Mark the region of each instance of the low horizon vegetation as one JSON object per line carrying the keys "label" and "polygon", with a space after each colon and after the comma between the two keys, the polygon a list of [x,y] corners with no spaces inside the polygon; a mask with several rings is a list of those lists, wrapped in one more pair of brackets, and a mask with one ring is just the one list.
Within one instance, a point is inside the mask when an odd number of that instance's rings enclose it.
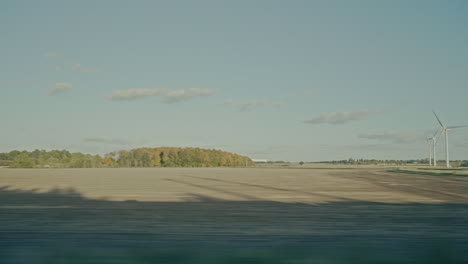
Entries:
{"label": "low horizon vegetation", "polygon": [[[279,165],[288,167],[292,164],[296,164],[302,167],[311,164],[350,165],[395,165],[399,166],[412,165],[428,165],[428,159],[392,160],[366,159],[356,159],[324,161],[308,162],[301,161],[297,162],[284,161],[280,160],[276,161],[265,161],[259,162],[253,161],[248,157],[224,151],[212,149],[169,147],[160,147],[158,148],[140,148],[129,150],[123,150],[111,152],[102,156],[98,155],[86,154],[64,150],[45,150],[23,151],[15,150],[8,152],[0,153],[0,167],[21,168],[101,168],[136,167],[238,167],[270,165]],[[450,162],[452,167],[468,167],[468,160],[454,160]],[[442,164],[445,160],[439,160],[438,163]]]}
{"label": "low horizon vegetation", "polygon": [[[372,159],[362,159],[364,158],[356,159],[350,158],[347,160],[342,160],[320,161],[313,162],[309,161],[307,162],[301,161],[297,162],[281,161],[267,161],[255,162],[255,164],[260,165],[277,165],[286,166],[289,164],[296,164],[302,166],[306,166],[310,164],[319,164],[342,165],[386,165],[405,166],[409,165],[414,166],[428,166],[430,161],[426,158],[420,159],[398,160],[394,160],[386,159],[388,160]],[[468,160],[451,160],[450,163],[452,167],[468,167]],[[445,160],[438,160],[437,163],[441,165],[445,164]]]}
{"label": "low horizon vegetation", "polygon": [[7,166],[11,168],[107,168],[130,167],[240,167],[253,166],[254,164],[250,158],[236,154],[219,150],[210,149],[190,148],[160,147],[162,148],[140,148],[129,150],[124,150],[108,153],[103,156],[79,153],[72,153],[66,150],[54,150],[48,151],[44,150],[24,151],[13,150],[7,153],[0,153],[0,166]]}

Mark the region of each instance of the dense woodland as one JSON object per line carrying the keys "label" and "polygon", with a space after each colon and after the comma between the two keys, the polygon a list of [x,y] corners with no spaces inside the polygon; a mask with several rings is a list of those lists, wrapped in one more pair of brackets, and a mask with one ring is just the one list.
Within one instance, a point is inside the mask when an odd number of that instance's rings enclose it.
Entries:
{"label": "dense woodland", "polygon": [[223,151],[195,148],[176,148],[164,147],[162,148],[142,148],[125,151],[114,152],[106,154],[102,157],[98,155],[93,155],[78,153],[74,153],[64,150],[57,150],[47,151],[43,150],[25,151],[13,151],[6,153],[0,153],[0,166],[8,166],[12,168],[34,168],[38,167],[67,168],[90,168],[113,167],[224,167],[233,167],[250,166],[254,165],[251,159],[247,157]]}

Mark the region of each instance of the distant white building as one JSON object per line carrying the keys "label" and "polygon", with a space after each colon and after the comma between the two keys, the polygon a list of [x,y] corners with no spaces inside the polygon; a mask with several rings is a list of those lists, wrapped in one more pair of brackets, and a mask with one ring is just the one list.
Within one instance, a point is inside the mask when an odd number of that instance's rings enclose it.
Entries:
{"label": "distant white building", "polygon": [[253,162],[258,163],[266,163],[269,161],[266,159],[252,159]]}

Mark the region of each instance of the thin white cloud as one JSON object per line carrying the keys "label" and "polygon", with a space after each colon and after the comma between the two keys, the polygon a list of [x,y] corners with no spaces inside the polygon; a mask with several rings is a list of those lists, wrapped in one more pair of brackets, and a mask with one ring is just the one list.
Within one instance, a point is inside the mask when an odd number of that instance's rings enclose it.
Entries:
{"label": "thin white cloud", "polygon": [[56,52],[48,52],[43,55],[46,57],[54,57],[58,55]]}
{"label": "thin white cloud", "polygon": [[140,141],[135,141],[123,139],[112,139],[100,137],[87,137],[89,138],[85,138],[82,140],[86,143],[95,143],[112,145],[127,146],[133,145],[136,144],[143,144],[148,141],[144,140]]}
{"label": "thin white cloud", "polygon": [[167,103],[173,103],[190,100],[191,99],[197,97],[201,97],[210,96],[218,92],[218,90],[214,89],[191,88],[190,88],[188,89],[184,89],[172,91],[169,92],[164,95],[164,102]]}
{"label": "thin white cloud", "polygon": [[332,124],[336,125],[343,124],[350,122],[355,121],[365,120],[372,116],[377,115],[384,111],[379,110],[375,110],[363,109],[363,110],[352,112],[335,112],[325,113],[313,118],[303,121],[304,123],[311,124]]}
{"label": "thin white cloud", "polygon": [[97,73],[101,72],[101,68],[91,68],[83,67],[79,64],[75,64],[77,65],[72,66],[72,70],[76,72],[85,73]]}
{"label": "thin white cloud", "polygon": [[249,111],[261,106],[267,106],[269,105],[279,109],[284,108],[287,104],[288,103],[280,102],[269,102],[265,100],[255,99],[250,100],[245,102],[238,103],[234,103],[233,101],[229,99],[224,101],[218,104],[227,107],[232,107],[237,108],[243,111]]}
{"label": "thin white cloud", "polygon": [[164,94],[167,93],[167,89],[163,88],[139,88],[141,89],[137,89],[121,90],[113,91],[111,95],[104,95],[105,98],[109,100],[116,101],[123,100],[130,101],[144,98],[146,97],[159,96]]}
{"label": "thin white cloud", "polygon": [[263,100],[258,100],[254,99],[246,102],[241,103],[237,106],[239,106],[241,110],[245,111],[249,111],[259,106],[263,106],[267,104],[267,102]]}
{"label": "thin white cloud", "polygon": [[143,88],[141,89],[134,89],[113,91],[111,95],[103,95],[106,99],[114,101],[123,100],[130,101],[144,98],[149,97],[162,97],[165,103],[173,103],[190,100],[196,97],[202,97],[211,96],[219,91],[216,89],[211,89],[193,88],[177,90],[171,90],[164,88]]}
{"label": "thin white cloud", "polygon": [[53,85],[53,87],[46,91],[47,94],[52,95],[53,95],[65,92],[71,90],[73,87],[73,85],[69,83],[63,82],[58,82]]}
{"label": "thin white cloud", "polygon": [[366,133],[358,135],[359,138],[364,139],[383,141],[399,144],[405,144],[417,142],[419,143],[423,141],[425,138],[422,134],[412,132],[390,131],[386,131],[384,132]]}

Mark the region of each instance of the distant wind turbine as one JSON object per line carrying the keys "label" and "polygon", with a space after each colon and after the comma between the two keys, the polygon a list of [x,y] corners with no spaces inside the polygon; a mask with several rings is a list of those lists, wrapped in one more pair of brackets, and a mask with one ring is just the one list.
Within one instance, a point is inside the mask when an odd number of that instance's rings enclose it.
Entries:
{"label": "distant wind turbine", "polygon": [[445,140],[446,158],[446,167],[448,168],[450,167],[449,160],[449,155],[448,138],[448,130],[451,130],[459,128],[468,127],[468,126],[449,126],[447,127],[442,123],[437,115],[433,109],[433,112],[437,120],[442,128],[442,130],[445,134]]}
{"label": "distant wind turbine", "polygon": [[[430,157],[429,165],[432,166],[433,164],[434,168],[437,164],[436,151],[436,145],[441,134],[441,130],[439,129],[437,129],[433,136],[426,139],[428,143],[429,147]],[[433,157],[433,162],[431,165],[431,160]],[[431,145],[430,141],[432,141],[432,147]],[[432,151],[431,149],[432,148]]]}
{"label": "distant wind turbine", "polygon": [[428,145],[429,149],[429,166],[432,166],[432,149],[431,142],[432,138],[427,138],[426,141]]}

